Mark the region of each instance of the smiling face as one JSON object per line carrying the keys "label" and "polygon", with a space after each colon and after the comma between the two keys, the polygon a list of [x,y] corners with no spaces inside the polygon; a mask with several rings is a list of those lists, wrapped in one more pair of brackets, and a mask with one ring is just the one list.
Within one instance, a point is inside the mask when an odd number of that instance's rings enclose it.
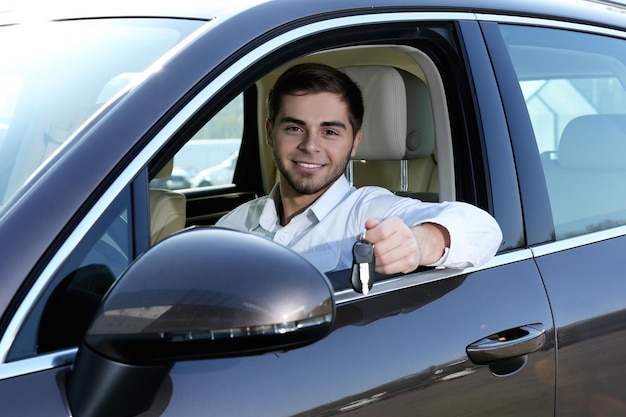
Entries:
{"label": "smiling face", "polygon": [[349,119],[347,106],[338,94],[324,92],[298,95],[287,94],[282,97],[280,109],[275,118],[273,125],[268,121],[267,126],[267,144],[272,148],[275,162],[280,173],[280,189],[282,198],[296,198],[302,196],[310,196],[310,204],[332,185],[344,172],[350,157],[355,155],[361,136],[360,130],[354,135]]}

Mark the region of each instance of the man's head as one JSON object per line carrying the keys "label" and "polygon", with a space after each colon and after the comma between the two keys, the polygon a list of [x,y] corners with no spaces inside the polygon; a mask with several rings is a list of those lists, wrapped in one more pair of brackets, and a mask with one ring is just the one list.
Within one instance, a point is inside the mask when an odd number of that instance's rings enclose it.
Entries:
{"label": "man's head", "polygon": [[282,100],[285,95],[301,95],[326,92],[339,95],[342,101],[347,104],[350,122],[354,136],[361,128],[364,110],[362,94],[358,86],[344,73],[332,67],[323,64],[313,63],[303,63],[291,67],[280,76],[269,93],[268,102],[268,121],[272,126],[282,105]]}
{"label": "man's head", "polygon": [[289,69],[278,79],[269,96],[269,115],[266,124],[267,143],[271,147],[276,165],[280,173],[280,190],[284,206],[285,200],[296,201],[297,209],[304,209],[319,197],[343,174],[350,159],[355,155],[362,136],[361,127],[363,112],[363,104],[360,89],[349,77],[334,68],[318,64],[301,64]]}

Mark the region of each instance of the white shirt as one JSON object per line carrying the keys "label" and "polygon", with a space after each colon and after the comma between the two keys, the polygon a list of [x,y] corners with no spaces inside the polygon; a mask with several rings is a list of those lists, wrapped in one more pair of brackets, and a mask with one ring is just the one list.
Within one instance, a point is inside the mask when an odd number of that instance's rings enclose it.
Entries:
{"label": "white shirt", "polygon": [[280,225],[276,201],[280,198],[277,184],[269,195],[243,204],[224,216],[217,222],[217,226],[256,233],[288,247],[302,255],[321,271],[326,272],[352,268],[352,247],[358,236],[363,233],[366,220],[374,218],[382,219],[393,216],[401,217],[407,225],[412,226],[428,222],[443,225],[450,233],[450,247],[439,261],[431,266],[442,266],[452,268],[462,268],[481,265],[494,256],[502,240],[502,233],[496,221],[486,212],[474,206],[459,202],[429,203],[410,198],[397,196],[384,188],[368,186],[356,189],[342,176],[306,210],[295,217],[284,227]]}

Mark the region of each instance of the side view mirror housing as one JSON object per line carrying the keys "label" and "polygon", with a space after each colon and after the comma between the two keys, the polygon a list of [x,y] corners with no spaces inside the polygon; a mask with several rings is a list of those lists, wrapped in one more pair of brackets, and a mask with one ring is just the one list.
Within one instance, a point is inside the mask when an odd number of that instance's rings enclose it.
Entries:
{"label": "side view mirror housing", "polygon": [[73,415],[84,417],[127,416],[139,414],[149,408],[161,384],[176,361],[258,354],[301,347],[323,338],[331,329],[335,307],[332,288],[326,277],[301,256],[282,246],[255,235],[213,227],[187,229],[160,242],[135,261],[107,293],[89,328],[79,349],[68,384],[68,399]]}

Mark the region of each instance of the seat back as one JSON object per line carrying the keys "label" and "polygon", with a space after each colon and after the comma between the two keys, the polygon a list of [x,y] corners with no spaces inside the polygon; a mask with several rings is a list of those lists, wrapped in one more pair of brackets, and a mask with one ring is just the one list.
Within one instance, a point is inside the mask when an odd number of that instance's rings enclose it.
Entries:
{"label": "seat back", "polygon": [[399,193],[426,200],[438,200],[438,179],[435,152],[435,138],[432,108],[428,87],[419,77],[392,66],[367,66],[348,67],[341,69],[354,80],[362,90],[365,109],[362,131],[363,138],[355,157],[353,181],[355,185],[378,185]]}
{"label": "seat back", "polygon": [[[153,245],[164,238],[184,228],[186,223],[186,198],[184,194],[168,190],[158,189],[149,189],[149,196],[150,214],[151,242]],[[171,176],[173,168],[173,160],[170,160],[166,166],[159,172],[155,178],[166,178]]]}
{"label": "seat back", "polygon": [[626,115],[586,115],[575,118],[568,123],[563,132],[559,143],[558,152],[554,155],[544,158],[543,163],[547,186],[549,192],[557,236],[580,234],[585,228],[587,231],[609,227],[621,218],[626,222],[626,195],[625,191],[626,177]]}

